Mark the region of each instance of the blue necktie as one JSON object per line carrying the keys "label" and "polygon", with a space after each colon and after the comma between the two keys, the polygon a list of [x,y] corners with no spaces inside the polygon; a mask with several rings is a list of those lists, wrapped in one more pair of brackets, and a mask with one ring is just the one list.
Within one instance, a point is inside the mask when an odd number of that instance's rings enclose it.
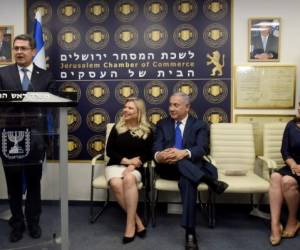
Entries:
{"label": "blue necktie", "polygon": [[27,91],[29,87],[30,83],[30,81],[27,74],[28,70],[29,69],[24,68],[20,69],[24,72],[24,75],[22,81],[22,89],[25,91]]}
{"label": "blue necktie", "polygon": [[182,144],[183,140],[182,135],[180,128],[181,122],[179,121],[176,122],[175,133],[175,148],[180,149],[182,149]]}

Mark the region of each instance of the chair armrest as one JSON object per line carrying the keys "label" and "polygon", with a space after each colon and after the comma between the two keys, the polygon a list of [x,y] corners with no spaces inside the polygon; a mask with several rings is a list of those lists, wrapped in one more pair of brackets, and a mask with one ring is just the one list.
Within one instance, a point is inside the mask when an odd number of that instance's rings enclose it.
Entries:
{"label": "chair armrest", "polygon": [[149,162],[149,167],[154,168],[156,167],[156,165],[154,161],[155,160],[153,160]]}
{"label": "chair armrest", "polygon": [[257,158],[263,162],[262,167],[262,177],[267,180],[269,181],[270,179],[270,177],[274,169],[275,170],[277,168],[277,164],[276,161],[273,160],[264,156],[257,156]]}
{"label": "chair armrest", "polygon": [[103,154],[99,154],[95,156],[94,156],[91,161],[92,166],[95,166],[96,164],[96,162],[101,156],[102,158]]}
{"label": "chair armrest", "polygon": [[148,161],[144,163],[143,166],[144,168],[148,168],[152,167],[152,161]]}
{"label": "chair armrest", "polygon": [[96,162],[99,158],[103,156],[103,154],[99,154],[95,156],[94,156],[91,161],[91,167],[92,165],[91,172],[91,186],[94,178],[94,177]]}
{"label": "chair armrest", "polygon": [[276,169],[277,167],[277,165],[275,161],[271,159],[264,156],[258,156],[258,159],[262,160],[268,168],[270,170]]}

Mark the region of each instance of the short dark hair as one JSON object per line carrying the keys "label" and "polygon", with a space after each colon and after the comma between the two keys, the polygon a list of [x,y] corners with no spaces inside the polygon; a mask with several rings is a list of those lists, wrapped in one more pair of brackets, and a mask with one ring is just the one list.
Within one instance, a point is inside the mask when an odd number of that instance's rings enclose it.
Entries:
{"label": "short dark hair", "polygon": [[36,48],[36,44],[34,39],[32,38],[33,37],[27,34],[21,34],[17,36],[14,39],[13,44],[14,44],[16,40],[21,40],[28,41],[31,48],[34,49]]}

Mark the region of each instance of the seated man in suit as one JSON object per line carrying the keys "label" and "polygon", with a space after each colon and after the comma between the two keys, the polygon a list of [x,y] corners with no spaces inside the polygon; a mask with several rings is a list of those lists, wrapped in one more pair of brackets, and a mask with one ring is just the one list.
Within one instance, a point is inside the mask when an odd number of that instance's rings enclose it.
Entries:
{"label": "seated man in suit", "polygon": [[213,166],[203,160],[203,156],[208,155],[208,145],[209,131],[207,125],[202,121],[196,119],[189,114],[190,106],[190,101],[189,96],[183,93],[175,93],[170,97],[169,104],[169,117],[160,121],[157,125],[155,132],[153,148],[154,158],[156,162],[156,172],[163,178],[174,180],[179,180],[179,187],[183,204],[183,211],[181,224],[186,230],[186,250],[197,250],[198,248],[195,231],[196,211],[197,187],[199,183],[204,182],[214,191],[219,194],[223,193],[228,186],[226,183],[217,180],[217,169]]}

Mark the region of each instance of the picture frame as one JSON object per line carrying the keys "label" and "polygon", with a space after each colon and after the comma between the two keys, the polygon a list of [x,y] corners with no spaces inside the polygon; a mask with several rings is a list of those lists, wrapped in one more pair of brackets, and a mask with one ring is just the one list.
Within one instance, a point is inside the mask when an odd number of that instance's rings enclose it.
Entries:
{"label": "picture frame", "polygon": [[12,52],[12,46],[14,34],[14,26],[10,25],[0,25],[0,64],[8,64],[13,63]]}
{"label": "picture frame", "polygon": [[240,109],[293,109],[295,106],[296,82],[296,65],[267,64],[257,65],[249,64],[247,65],[236,65],[234,68],[234,77],[233,86],[234,94],[234,107]]}
{"label": "picture frame", "polygon": [[279,17],[261,17],[257,18],[249,18],[248,25],[248,61],[261,62],[276,62],[280,61],[280,43],[281,23]]}

